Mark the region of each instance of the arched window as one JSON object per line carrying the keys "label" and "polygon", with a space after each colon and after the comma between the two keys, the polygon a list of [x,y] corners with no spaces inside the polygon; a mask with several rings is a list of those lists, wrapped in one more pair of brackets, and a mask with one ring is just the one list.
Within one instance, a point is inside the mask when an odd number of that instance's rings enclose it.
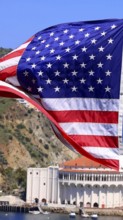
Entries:
{"label": "arched window", "polygon": [[96,201],[93,205],[93,207],[99,207],[99,205]]}

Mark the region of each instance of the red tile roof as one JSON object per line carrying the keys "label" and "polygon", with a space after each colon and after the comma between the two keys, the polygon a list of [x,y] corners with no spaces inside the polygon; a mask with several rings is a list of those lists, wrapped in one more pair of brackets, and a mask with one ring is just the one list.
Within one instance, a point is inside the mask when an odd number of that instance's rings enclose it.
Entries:
{"label": "red tile roof", "polygon": [[103,167],[101,168],[106,168],[106,167],[98,163],[87,158],[83,156],[75,159],[74,159],[64,162],[62,166],[67,167],[72,167],[70,168],[75,167],[77,168],[78,167],[85,168],[83,167],[88,168],[98,168]]}

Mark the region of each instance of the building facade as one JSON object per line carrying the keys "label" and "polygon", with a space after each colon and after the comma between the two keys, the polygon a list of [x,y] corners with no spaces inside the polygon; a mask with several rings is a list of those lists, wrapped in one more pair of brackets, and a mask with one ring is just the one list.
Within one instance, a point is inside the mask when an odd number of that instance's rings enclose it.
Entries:
{"label": "building facade", "polygon": [[27,173],[27,194],[26,199],[28,203],[33,203],[36,197],[41,202],[46,201],[46,203],[57,204],[65,204],[81,206],[86,207],[91,207],[108,208],[119,207],[123,206],[123,171],[117,172],[111,169],[105,167],[84,157],[83,157],[68,161],[59,166],[52,166],[45,168],[28,168]]}
{"label": "building facade", "polygon": [[59,172],[58,167],[52,166],[51,166],[47,168],[29,168],[27,171],[27,188],[26,201],[29,203],[33,203],[36,197],[37,199],[38,197],[39,202],[46,201],[49,203],[58,203],[58,191],[59,191],[58,187],[59,177],[58,179]]}

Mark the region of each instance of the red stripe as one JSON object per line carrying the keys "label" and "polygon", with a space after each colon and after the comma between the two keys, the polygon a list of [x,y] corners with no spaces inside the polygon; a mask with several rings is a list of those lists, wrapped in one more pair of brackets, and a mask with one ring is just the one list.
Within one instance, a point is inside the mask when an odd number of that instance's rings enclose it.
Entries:
{"label": "red stripe", "polygon": [[2,62],[12,58],[17,57],[22,55],[26,48],[22,49],[21,49],[17,51],[12,52],[9,54],[8,54],[5,56],[1,58],[0,57],[0,62]]}
{"label": "red stripe", "polygon": [[118,137],[104,136],[100,136],[84,135],[70,135],[71,138],[82,147],[86,146],[101,147],[116,148],[118,148]]}
{"label": "red stripe", "polygon": [[61,122],[85,122],[102,123],[118,123],[118,112],[111,112],[107,111],[103,112],[99,111],[85,111],[79,110],[81,111],[75,110],[71,111],[48,111],[56,121]]}
{"label": "red stripe", "polygon": [[6,78],[9,77],[17,75],[16,74],[17,68],[17,64],[16,66],[12,66],[2,70],[1,72],[0,70],[0,80],[5,81]]}
{"label": "red stripe", "polygon": [[110,160],[106,159],[101,159],[93,157],[92,155],[87,152],[81,147],[69,136],[61,129],[59,125],[49,113],[43,108],[42,107],[41,105],[36,102],[32,98],[28,97],[23,93],[23,95],[20,91],[13,89],[15,88],[10,88],[6,86],[2,86],[1,84],[0,89],[1,91],[5,91],[14,93],[19,96],[23,98],[32,104],[36,107],[50,119],[48,120],[51,120],[56,126],[60,132],[63,138],[65,138],[66,142],[67,140],[69,144],[70,144],[81,154],[92,160],[93,160],[106,166],[114,169],[119,170],[119,160],[109,159]]}
{"label": "red stripe", "polygon": [[13,93],[0,91],[0,97],[11,98],[19,98],[21,97]]}

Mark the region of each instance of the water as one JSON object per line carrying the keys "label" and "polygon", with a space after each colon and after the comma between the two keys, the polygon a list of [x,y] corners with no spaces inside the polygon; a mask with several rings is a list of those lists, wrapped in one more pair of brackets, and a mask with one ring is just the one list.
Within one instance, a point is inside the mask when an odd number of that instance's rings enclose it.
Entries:
{"label": "water", "polygon": [[[27,214],[23,213],[7,213],[1,212],[0,215],[0,220],[82,220],[81,216],[77,215],[76,218],[70,218],[69,215],[65,214],[57,214],[51,213],[47,215],[39,214],[40,215],[36,215],[25,213]],[[110,217],[105,216],[101,216],[97,218],[99,219],[97,220],[123,220],[123,217],[115,217],[110,216]]]}

